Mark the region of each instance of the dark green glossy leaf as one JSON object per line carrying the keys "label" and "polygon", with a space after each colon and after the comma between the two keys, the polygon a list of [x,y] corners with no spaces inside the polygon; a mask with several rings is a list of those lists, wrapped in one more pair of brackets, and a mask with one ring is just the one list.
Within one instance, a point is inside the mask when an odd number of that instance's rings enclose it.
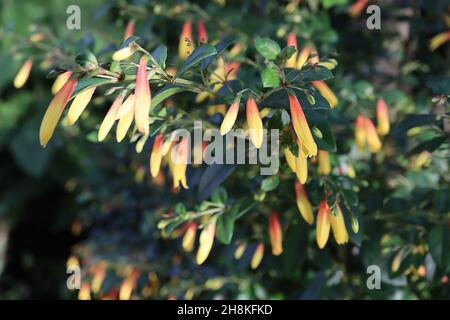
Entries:
{"label": "dark green glossy leaf", "polygon": [[217,54],[217,48],[210,44],[205,44],[196,48],[188,57],[184,62],[177,72],[177,76],[182,74],[186,71],[192,68],[197,65],[203,60],[207,58],[216,54]]}
{"label": "dark green glossy leaf", "polygon": [[264,57],[270,60],[275,60],[280,53],[281,49],[277,42],[268,38],[256,38],[254,42],[257,51]]}

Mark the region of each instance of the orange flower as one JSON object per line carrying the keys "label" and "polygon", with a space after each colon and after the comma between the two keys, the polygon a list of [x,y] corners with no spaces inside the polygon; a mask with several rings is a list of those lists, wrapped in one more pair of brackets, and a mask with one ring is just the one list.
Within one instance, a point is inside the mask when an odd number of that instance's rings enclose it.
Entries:
{"label": "orange flower", "polygon": [[192,52],[195,48],[195,45],[193,41],[192,32],[192,25],[190,21],[186,21],[183,25],[182,31],[180,35],[179,44],[178,50],[180,59],[185,60]]}
{"label": "orange flower", "polygon": [[309,46],[305,45],[300,53],[299,55],[298,53],[298,59],[296,64],[296,68],[298,69],[302,69],[302,68],[305,64],[308,61],[311,50],[311,49]]}
{"label": "orange flower", "polygon": [[78,294],[78,300],[91,300],[91,293],[90,284],[86,282],[82,282]]}
{"label": "orange flower", "polygon": [[314,221],[313,210],[302,184],[296,181],[295,185],[296,201],[297,207],[304,220],[309,224],[312,224]]}
{"label": "orange flower", "polygon": [[189,155],[188,140],[187,138],[183,138],[177,145],[175,151],[174,149],[176,158],[173,164],[173,187],[178,189],[180,182],[184,189],[188,189],[186,178],[186,174],[188,158]]}
{"label": "orange flower", "polygon": [[221,125],[220,130],[220,135],[224,135],[229,132],[232,128],[237,118],[238,113],[239,109],[240,97],[239,95],[234,101],[226,113]]}
{"label": "orange flower", "polygon": [[199,246],[196,257],[196,263],[199,265],[203,264],[204,262],[207,258],[212,248],[215,234],[215,221],[210,223],[204,227],[200,235],[199,242]]}
{"label": "orange flower", "polygon": [[[295,171],[298,181],[302,184],[306,183],[308,176],[308,170],[307,161],[306,157],[301,154],[302,153],[299,149],[299,154],[295,159],[295,167],[296,171]],[[301,147],[298,148],[301,149]]]}
{"label": "orange flower", "polygon": [[236,79],[237,77],[237,73],[239,69],[240,65],[240,63],[235,61],[236,62],[231,62],[225,65],[225,73],[227,80],[227,81]]}
{"label": "orange flower", "polygon": [[263,140],[263,129],[262,120],[260,116],[259,110],[253,97],[250,96],[247,101],[246,106],[246,115],[248,127],[250,138],[253,144],[256,148],[260,148],[262,144]]}
{"label": "orange flower", "polygon": [[135,94],[131,94],[123,103],[118,110],[116,118],[120,119],[119,120],[116,130],[116,138],[117,142],[121,142],[124,138],[132,123],[134,114]]}
{"label": "orange flower", "polygon": [[349,236],[345,226],[344,218],[340,207],[338,203],[336,203],[336,207],[335,214],[331,213],[330,212],[329,218],[334,237],[337,243],[340,244],[344,244],[348,242]]}
{"label": "orange flower", "polygon": [[376,153],[380,150],[382,145],[374,125],[372,121],[368,118],[365,118],[364,125],[367,144],[371,153]]}
{"label": "orange flower", "polygon": [[45,147],[52,136],[57,124],[66,105],[74,90],[77,83],[77,79],[70,79],[53,98],[49,105],[43,118],[41,123],[39,136],[40,138],[40,144]]}
{"label": "orange flower", "polygon": [[149,135],[149,115],[151,103],[151,93],[148,79],[147,78],[147,58],[143,56],[140,60],[136,78],[135,93],[135,102],[134,115],[137,128],[142,134]]}
{"label": "orange flower", "polygon": [[128,40],[127,39],[135,34],[135,20],[133,19],[127,23],[124,34],[124,40]]}
{"label": "orange flower", "polygon": [[338,104],[338,99],[334,93],[328,86],[324,81],[313,81],[312,83],[314,87],[316,87],[324,98],[326,99],[332,109],[333,108]]}
{"label": "orange flower", "polygon": [[208,37],[204,22],[200,20],[200,21],[197,22],[198,37],[198,41],[199,45],[203,44],[208,42]]}
{"label": "orange flower", "polygon": [[71,71],[67,71],[63,73],[59,75],[58,75],[53,84],[51,90],[52,94],[56,94],[64,85],[70,78],[72,76],[72,72]]}
{"label": "orange flower", "polygon": [[360,15],[362,10],[367,6],[367,0],[356,0],[354,4],[350,7],[349,11],[349,15],[354,18],[359,16]]}
{"label": "orange flower", "polygon": [[236,249],[234,253],[234,258],[237,260],[239,260],[242,256],[245,251],[246,247],[246,243],[245,242],[240,244],[239,244]]}
{"label": "orange flower", "polygon": [[98,141],[103,141],[115,122],[117,113],[122,104],[123,100],[123,95],[121,94],[117,96],[117,97],[114,101],[101,124],[98,133]]}
{"label": "orange flower", "polygon": [[160,132],[155,138],[150,159],[150,172],[153,178],[154,178],[159,174],[161,164],[162,156],[163,136]]}
{"label": "orange flower", "polygon": [[389,133],[390,130],[389,115],[387,104],[385,102],[382,98],[380,98],[377,103],[377,130],[380,135],[383,136]]}
{"label": "orange flower", "polygon": [[251,260],[251,269],[257,269],[260,264],[262,260],[264,255],[264,251],[265,247],[263,243],[259,243],[257,246],[255,251]]}
{"label": "orange flower", "polygon": [[137,280],[139,276],[139,271],[135,269],[131,272],[131,274],[126,277],[123,281],[120,287],[119,294],[119,299],[122,300],[128,300],[132,297],[131,296],[133,290],[136,285]]}
{"label": "orange flower", "polygon": [[328,152],[324,150],[319,150],[318,155],[318,173],[321,175],[329,175],[331,171],[331,168],[329,156],[329,152]]}
{"label": "orange flower", "polygon": [[96,89],[95,85],[94,87],[88,88],[77,94],[74,99],[68,111],[68,115],[67,116],[69,125],[73,125],[78,119],[90,101]]}
{"label": "orange flower", "polygon": [[287,45],[288,47],[291,46],[295,47],[295,51],[296,50],[292,55],[286,62],[285,67],[290,68],[295,68],[297,64],[297,55],[298,47],[296,35],[294,33],[290,33],[288,36]]}
{"label": "orange flower", "polygon": [[282,239],[282,232],[278,214],[277,212],[273,211],[270,217],[269,226],[269,233],[272,249],[272,254],[277,256],[281,254],[283,252]]}
{"label": "orange flower", "polygon": [[355,140],[357,148],[361,151],[365,150],[366,143],[365,126],[365,118],[363,115],[359,115],[356,117],[355,128]]}
{"label": "orange flower", "polygon": [[330,213],[330,209],[329,207],[326,199],[323,199],[319,205],[316,228],[316,241],[320,249],[323,249],[328,241],[330,229],[330,219],[329,217]]}
{"label": "orange flower", "polygon": [[195,243],[195,239],[197,228],[197,224],[194,222],[189,222],[186,229],[185,233],[183,237],[182,244],[183,249],[187,252],[192,252]]}
{"label": "orange flower", "polygon": [[14,79],[14,87],[18,89],[22,87],[25,84],[29,77],[32,68],[33,62],[30,58],[28,60],[24,62]]}
{"label": "orange flower", "polygon": [[450,31],[446,31],[438,34],[432,38],[429,42],[429,49],[432,51],[436,50],[436,49],[444,44],[449,41],[450,41]]}
{"label": "orange flower", "polygon": [[292,94],[289,94],[290,110],[291,116],[291,120],[296,134],[301,144],[307,151],[307,156],[317,156],[317,146],[312,136],[310,129],[299,102],[296,96]]}

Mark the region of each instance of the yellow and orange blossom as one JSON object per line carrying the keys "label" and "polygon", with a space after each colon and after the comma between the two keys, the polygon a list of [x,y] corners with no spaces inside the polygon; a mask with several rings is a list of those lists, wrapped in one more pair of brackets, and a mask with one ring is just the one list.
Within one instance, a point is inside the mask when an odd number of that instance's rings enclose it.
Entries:
{"label": "yellow and orange blossom", "polygon": [[[296,134],[301,144],[301,146],[305,148],[307,152],[307,156],[317,156],[317,146],[313,138],[308,124],[299,102],[296,96],[292,94],[289,94],[290,110],[291,116],[291,120]],[[301,151],[299,149],[299,154]]]}
{"label": "yellow and orange blossom", "polygon": [[334,93],[324,81],[313,81],[312,83],[314,87],[318,89],[322,96],[326,99],[330,106],[330,108],[335,108],[338,103],[338,99],[336,95]]}
{"label": "yellow and orange blossom", "polygon": [[203,264],[204,262],[207,258],[212,248],[215,234],[215,222],[210,222],[209,224],[204,227],[200,235],[199,242],[199,246],[196,257],[196,263],[199,265]]}
{"label": "yellow and orange blossom", "polygon": [[320,249],[323,249],[328,241],[330,229],[330,220],[329,216],[331,212],[326,199],[324,199],[320,202],[318,211],[316,229],[316,241]]}
{"label": "yellow and orange blossom", "polygon": [[258,107],[253,97],[250,96],[247,101],[246,106],[246,114],[247,122],[250,138],[253,144],[256,148],[260,148],[262,144],[263,140],[263,129],[262,120],[259,111]]}
{"label": "yellow and orange blossom", "polygon": [[290,68],[295,68],[297,64],[297,57],[298,47],[296,35],[294,33],[290,33],[288,36],[287,45],[288,47],[291,46],[295,47],[295,51],[296,50],[292,55],[286,62],[285,67]]}
{"label": "yellow and orange blossom", "polygon": [[190,21],[186,21],[183,25],[182,31],[180,35],[178,51],[180,59],[184,60],[192,53],[195,48],[195,45],[193,41],[192,32],[192,24]]}
{"label": "yellow and orange blossom", "polygon": [[95,85],[94,87],[88,88],[77,94],[72,102],[72,103],[68,111],[68,115],[67,116],[69,125],[73,125],[78,119],[90,101],[96,89]]}
{"label": "yellow and orange blossom", "polygon": [[40,144],[45,147],[52,136],[57,124],[68,101],[77,83],[77,79],[71,79],[67,81],[61,89],[53,98],[49,105],[43,118],[41,123],[39,135],[40,140]]}
{"label": "yellow and orange blossom", "polygon": [[197,22],[198,37],[198,41],[199,45],[206,43],[208,43],[208,37],[204,22],[200,20],[200,21]]}
{"label": "yellow and orange blossom", "polygon": [[[187,164],[189,155],[189,151],[188,140],[187,138],[183,138],[176,146],[174,150],[175,154],[175,158],[173,162],[173,188],[178,188],[180,183],[184,189],[188,189],[186,177]],[[172,154],[168,156],[173,156]]]}
{"label": "yellow and orange blossom", "polygon": [[349,239],[349,236],[345,226],[345,223],[343,215],[340,207],[338,203],[337,204],[336,202],[335,207],[336,205],[335,214],[331,213],[329,215],[331,226],[335,240],[339,245],[347,243]]}
{"label": "yellow and orange blossom", "polygon": [[194,247],[197,228],[197,223],[195,222],[189,222],[186,229],[185,233],[183,237],[182,244],[183,249],[187,252],[192,252]]}
{"label": "yellow and orange blossom", "polygon": [[51,91],[52,94],[56,94],[64,85],[70,78],[72,75],[72,71],[67,71],[63,73],[59,75],[58,75],[54,82],[52,86]]}
{"label": "yellow and orange blossom", "polygon": [[152,150],[150,160],[150,171],[152,178],[156,178],[160,170],[160,169],[162,158],[163,135],[160,132],[155,138],[155,139]]}
{"label": "yellow and orange blossom", "polygon": [[450,31],[446,31],[438,34],[432,38],[429,42],[429,49],[432,51],[436,50],[438,48],[447,42],[450,41]]}
{"label": "yellow and orange blossom", "polygon": [[240,97],[239,95],[234,101],[226,113],[221,125],[220,130],[220,135],[224,135],[229,132],[232,128],[237,118],[238,113],[239,109]]}
{"label": "yellow and orange blossom", "polygon": [[135,93],[135,101],[134,116],[137,129],[143,134],[148,135],[149,131],[149,115],[151,103],[151,93],[148,79],[147,78],[147,57],[143,56],[140,60],[136,78]]}
{"label": "yellow and orange blossom", "polygon": [[321,175],[329,175],[331,171],[331,168],[329,156],[329,152],[324,150],[319,150],[318,155],[318,173]]}
{"label": "yellow and orange blossom", "polygon": [[365,150],[366,143],[365,126],[365,118],[363,115],[359,115],[356,117],[355,126],[355,142],[358,149],[358,150],[363,151]]}
{"label": "yellow and orange blossom", "polygon": [[295,184],[296,201],[297,207],[301,215],[306,222],[311,225],[314,221],[313,210],[311,203],[310,203],[303,186],[301,183],[297,182]]}
{"label": "yellow and orange blossom", "polygon": [[264,251],[265,247],[263,243],[259,243],[257,246],[255,251],[251,260],[251,269],[257,269],[260,264],[262,260],[264,255]]}
{"label": "yellow and orange blossom", "polygon": [[377,111],[376,109],[377,115],[377,132],[382,136],[384,136],[389,133],[390,129],[389,114],[387,105],[384,100],[380,98],[377,103]]}
{"label": "yellow and orange blossom", "polygon": [[124,40],[128,40],[127,39],[135,34],[135,21],[136,20],[132,19],[127,23],[124,34]]}
{"label": "yellow and orange blossom", "polygon": [[100,126],[98,133],[98,141],[103,141],[106,136],[112,127],[114,123],[116,120],[116,116],[118,111],[122,104],[123,100],[123,95],[121,94],[116,97],[116,98],[107,113]]}
{"label": "yellow and orange blossom", "polygon": [[367,0],[356,0],[354,4],[350,7],[349,11],[349,15],[354,18],[359,16],[364,8],[367,6]]}
{"label": "yellow and orange blossom", "polygon": [[269,233],[271,244],[272,250],[272,254],[277,256],[281,254],[283,252],[282,239],[282,233],[281,226],[277,212],[273,211],[270,217],[269,226]]}
{"label": "yellow and orange blossom", "polygon": [[373,123],[369,118],[365,118],[364,120],[364,124],[366,140],[368,146],[371,153],[376,153],[380,151],[382,146],[378,135],[374,125]]}
{"label": "yellow and orange blossom", "polygon": [[21,67],[16,76],[13,83],[15,88],[19,89],[20,88],[25,84],[29,77],[32,68],[33,62],[31,59],[27,59]]}

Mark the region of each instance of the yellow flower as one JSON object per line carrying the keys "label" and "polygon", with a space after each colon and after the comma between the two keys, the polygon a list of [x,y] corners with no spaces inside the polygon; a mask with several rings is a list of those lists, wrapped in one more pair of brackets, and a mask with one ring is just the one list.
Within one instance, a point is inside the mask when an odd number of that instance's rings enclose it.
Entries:
{"label": "yellow flower", "polygon": [[175,158],[173,162],[173,188],[178,188],[181,182],[183,189],[188,189],[186,177],[187,164],[189,155],[189,151],[188,140],[187,138],[183,138],[177,145],[174,150]]}
{"label": "yellow flower", "polygon": [[306,157],[305,157],[301,155],[301,151],[299,149],[299,154],[296,158],[295,165],[296,171],[295,171],[298,181],[302,184],[306,183],[308,176],[308,172],[307,161]]}
{"label": "yellow flower", "polygon": [[295,185],[296,201],[297,207],[301,215],[306,222],[311,225],[314,221],[313,210],[302,184],[296,181]]}
{"label": "yellow flower", "polygon": [[118,50],[113,53],[112,58],[115,61],[121,61],[129,58],[130,57],[136,52],[136,48],[133,46],[127,46]]}
{"label": "yellow flower", "polygon": [[348,233],[346,229],[343,215],[340,206],[336,202],[336,210],[335,214],[331,213],[330,213],[329,217],[333,234],[335,239],[338,244],[343,244],[347,243],[349,238]]}
{"label": "yellow flower", "polygon": [[377,103],[377,131],[379,135],[384,136],[388,134],[390,130],[389,114],[387,105],[384,100],[380,98]]}
{"label": "yellow flower", "polygon": [[120,287],[119,292],[119,300],[129,300],[131,297],[132,292],[136,284],[139,274],[139,270],[138,272],[136,269],[131,272],[131,274],[126,277],[123,281]]}
{"label": "yellow flower", "polygon": [[72,72],[71,71],[67,71],[59,75],[58,76],[55,80],[52,86],[51,90],[52,94],[56,94],[64,85],[70,78],[72,76]]}
{"label": "yellow flower", "polygon": [[260,264],[263,258],[264,254],[264,249],[265,247],[263,243],[259,243],[257,246],[255,251],[251,260],[251,269],[257,269]]}
{"label": "yellow flower", "polygon": [[284,149],[284,153],[285,155],[286,161],[290,169],[295,173],[296,171],[296,158],[289,148],[290,147],[288,147]]}
{"label": "yellow flower", "polygon": [[95,85],[94,87],[88,88],[77,94],[74,99],[69,109],[67,117],[68,117],[68,121],[69,125],[73,125],[78,119],[90,101],[96,89]]}
{"label": "yellow flower", "polygon": [[98,133],[98,141],[103,141],[115,122],[117,113],[122,104],[123,100],[123,96],[121,93],[114,101],[101,124]]}
{"label": "yellow flower", "polygon": [[68,101],[77,83],[77,79],[70,79],[58,92],[53,98],[49,105],[43,118],[41,123],[39,136],[40,140],[40,144],[45,147],[52,136],[57,124]]}
{"label": "yellow flower", "polygon": [[194,222],[189,222],[186,229],[185,233],[183,237],[182,244],[183,249],[187,252],[192,252],[194,247],[197,228],[197,224]]}
{"label": "yellow flower", "polygon": [[[119,117],[119,121],[116,130],[116,138],[117,142],[121,142],[124,138],[132,123],[134,114],[134,107],[135,95],[131,94],[124,102],[119,109],[117,113],[117,117]],[[120,113],[124,113],[123,115]]]}
{"label": "yellow flower", "polygon": [[163,136],[160,132],[155,138],[155,139],[152,150],[150,160],[150,172],[152,177],[154,178],[159,174],[162,158]]}
{"label": "yellow flower", "polygon": [[316,87],[324,98],[326,99],[332,109],[333,108],[338,104],[338,99],[337,97],[324,81],[313,81],[312,83],[314,87]]}
{"label": "yellow flower", "polygon": [[195,46],[192,35],[192,25],[190,21],[186,21],[183,25],[182,31],[180,35],[179,41],[179,45],[178,50],[180,59],[184,60],[192,53],[195,48]]}
{"label": "yellow flower", "polygon": [[16,76],[14,80],[14,87],[18,89],[22,87],[25,84],[29,77],[32,68],[33,62],[31,59],[28,59],[21,67]]}
{"label": "yellow flower", "polygon": [[376,153],[380,151],[382,146],[378,135],[374,125],[372,121],[368,118],[364,118],[364,123],[365,133],[367,144],[371,153]]}
{"label": "yellow flower", "polygon": [[[296,96],[292,94],[289,94],[290,110],[291,116],[291,120],[296,134],[301,144],[302,148],[306,148],[308,156],[317,156],[317,146],[313,138],[308,124],[301,107],[299,102]],[[299,149],[299,154],[301,151]]]}
{"label": "yellow flower", "polygon": [[281,226],[277,212],[273,211],[270,217],[269,226],[269,233],[271,244],[272,250],[272,254],[277,256],[281,254],[283,252],[282,239],[282,233]]}
{"label": "yellow flower", "polygon": [[262,120],[257,106],[255,101],[253,97],[249,97],[246,104],[246,113],[247,123],[251,141],[256,148],[260,148],[262,144],[263,140],[263,129]]}
{"label": "yellow flower", "polygon": [[245,251],[246,247],[246,243],[242,243],[238,245],[234,253],[234,257],[237,261],[238,260],[241,258]]}
{"label": "yellow flower", "polygon": [[318,173],[322,175],[329,175],[331,171],[331,168],[329,156],[329,152],[324,150],[319,150],[318,155]]}
{"label": "yellow flower", "polygon": [[82,282],[78,293],[78,300],[91,300],[91,293],[90,284],[86,282]]}
{"label": "yellow flower", "polygon": [[305,64],[308,61],[311,50],[309,46],[305,45],[302,50],[298,56],[298,61],[297,59],[296,68],[298,69],[302,69],[302,68]]}
{"label": "yellow flower", "polygon": [[295,68],[297,63],[297,54],[298,48],[296,35],[294,33],[290,33],[288,36],[287,45],[288,47],[291,46],[295,47],[295,51],[296,50],[292,55],[286,62],[285,67],[290,68]]}
{"label": "yellow flower", "polygon": [[229,132],[232,128],[237,118],[238,113],[239,109],[240,96],[239,95],[234,101],[225,115],[220,128],[220,135],[224,135]]}
{"label": "yellow flower", "polygon": [[199,242],[199,246],[196,257],[196,263],[199,265],[203,264],[204,262],[207,258],[212,248],[215,234],[215,221],[210,223],[204,227],[200,235]]}
{"label": "yellow flower", "polygon": [[358,149],[358,150],[363,151],[365,150],[366,142],[366,136],[364,127],[365,125],[365,118],[363,115],[359,115],[356,117],[355,128],[355,142]]}
{"label": "yellow flower", "polygon": [[330,209],[327,203],[327,199],[323,199],[320,204],[319,206],[317,218],[316,231],[316,241],[320,249],[323,249],[328,241],[330,229],[330,219],[329,217],[330,213]]}
{"label": "yellow flower", "polygon": [[438,34],[432,38],[429,42],[429,49],[432,51],[436,50],[439,47],[450,40],[450,31],[446,31]]}
{"label": "yellow flower", "polygon": [[144,55],[140,60],[136,78],[135,93],[135,102],[134,113],[136,126],[139,131],[147,136],[149,133],[149,115],[151,103],[151,93],[148,79],[147,78],[147,59]]}

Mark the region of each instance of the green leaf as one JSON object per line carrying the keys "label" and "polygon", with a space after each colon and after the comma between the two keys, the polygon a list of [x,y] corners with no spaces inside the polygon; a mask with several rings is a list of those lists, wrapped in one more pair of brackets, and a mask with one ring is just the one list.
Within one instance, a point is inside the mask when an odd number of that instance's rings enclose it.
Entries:
{"label": "green leaf", "polygon": [[78,80],[77,84],[74,90],[70,99],[74,98],[80,92],[92,87],[96,86],[96,87],[108,84],[114,83],[111,79],[99,78],[94,77],[92,78],[85,78]]}
{"label": "green leaf", "polygon": [[82,67],[89,68],[94,68],[98,67],[98,62],[96,57],[93,53],[89,52],[85,52],[85,53],[78,54],[75,59],[76,63]]}
{"label": "green leaf", "polygon": [[270,60],[275,60],[280,53],[281,49],[277,42],[268,38],[256,38],[254,41],[255,46],[257,51],[264,57]]}
{"label": "green leaf", "polygon": [[217,188],[212,194],[211,198],[212,202],[219,204],[222,204],[226,203],[228,197],[226,189],[222,188]]}
{"label": "green leaf", "polygon": [[184,72],[197,65],[203,60],[207,58],[216,54],[217,54],[217,48],[210,44],[205,44],[196,48],[188,57],[184,62],[177,72],[177,76],[183,74]]}
{"label": "green leaf", "polygon": [[431,79],[426,82],[426,85],[432,90],[433,94],[438,95],[450,95],[450,76],[443,76],[437,78]]}
{"label": "green leaf", "polygon": [[442,120],[438,120],[436,115],[428,114],[410,114],[405,117],[405,119],[400,122],[393,131],[393,134],[397,135],[403,133],[408,130],[412,128],[417,127],[428,125],[439,125],[440,121]]}
{"label": "green leaf", "polygon": [[316,66],[309,69],[303,69],[299,70],[295,69],[290,69],[286,76],[286,80],[288,83],[301,84],[309,82],[316,81],[325,80],[333,78],[333,73],[328,69],[322,66]]}
{"label": "green leaf", "polygon": [[428,237],[428,245],[430,249],[431,254],[433,258],[437,264],[441,264],[443,259],[444,245],[444,229],[442,226],[439,226],[435,227],[429,232]]}
{"label": "green leaf", "polygon": [[218,43],[215,46],[217,53],[205,59],[201,62],[201,68],[202,70],[206,69],[216,56],[220,54],[228,47],[236,41],[236,38],[232,36],[228,36],[223,39]]}
{"label": "green leaf", "polygon": [[328,9],[334,6],[343,5],[347,4],[350,1],[348,0],[322,0],[322,4],[325,9]]}
{"label": "green leaf", "polygon": [[230,211],[230,215],[235,219],[237,219],[241,217],[252,209],[255,205],[256,204],[253,198],[254,197],[245,197],[237,200],[236,201],[233,205]]}
{"label": "green leaf", "polygon": [[224,213],[218,216],[216,223],[216,237],[221,243],[229,245],[231,242],[234,230],[234,225],[235,219],[228,213]]}
{"label": "green leaf", "polygon": [[265,192],[268,192],[273,190],[278,187],[278,186],[280,182],[278,175],[273,175],[275,176],[271,176],[264,179],[261,184],[261,190]]}
{"label": "green leaf", "polygon": [[151,108],[155,107],[161,103],[168,98],[178,93],[188,91],[194,91],[188,87],[179,85],[170,84],[161,88],[152,99],[151,104]]}
{"label": "green leaf", "polygon": [[175,207],[175,211],[178,216],[180,216],[184,215],[187,211],[185,206],[182,202],[178,202],[180,203],[177,203]]}
{"label": "green leaf", "polygon": [[127,47],[128,46],[132,43],[135,42],[140,39],[140,37],[135,35],[131,36],[125,40],[122,44],[121,48]]}
{"label": "green leaf", "polygon": [[280,83],[280,77],[278,71],[272,68],[267,68],[262,71],[261,76],[262,81],[263,85],[264,88],[271,87],[278,87]]}
{"label": "green leaf", "polygon": [[167,47],[163,45],[160,45],[151,53],[154,58],[161,67],[162,68],[164,69],[166,64],[167,52]]}
{"label": "green leaf", "polygon": [[446,136],[439,136],[423,142],[418,145],[411,150],[408,154],[411,155],[417,154],[422,152],[423,151],[427,151],[431,153],[438,149],[440,146],[448,140]]}
{"label": "green leaf", "polygon": [[222,184],[235,169],[237,165],[213,164],[210,165],[204,170],[200,179],[198,190],[198,197],[200,201],[202,201],[210,196],[214,190]]}

